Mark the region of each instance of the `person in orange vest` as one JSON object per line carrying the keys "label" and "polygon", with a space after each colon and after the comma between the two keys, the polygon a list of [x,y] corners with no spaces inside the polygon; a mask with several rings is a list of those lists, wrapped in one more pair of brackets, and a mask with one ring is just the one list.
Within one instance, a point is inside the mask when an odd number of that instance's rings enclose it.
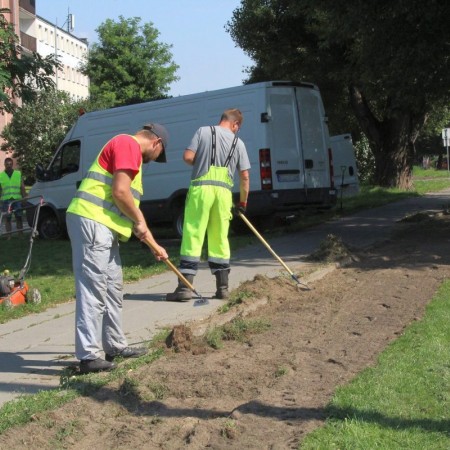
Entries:
{"label": "person in orange vest", "polygon": [[[13,158],[6,158],[4,162],[5,170],[0,173],[0,199],[2,202],[2,212],[6,213],[12,201],[15,202],[12,206],[16,221],[17,230],[22,231],[23,227],[22,215],[23,213],[20,202],[16,201],[26,197],[26,191],[21,172],[13,169]],[[12,232],[12,223],[11,225],[12,214],[7,214],[6,217],[5,227],[8,234]]]}

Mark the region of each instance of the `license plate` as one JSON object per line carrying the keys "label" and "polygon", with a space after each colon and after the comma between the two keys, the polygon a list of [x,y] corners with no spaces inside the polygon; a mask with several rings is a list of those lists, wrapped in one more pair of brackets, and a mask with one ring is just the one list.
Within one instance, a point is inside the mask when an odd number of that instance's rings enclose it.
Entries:
{"label": "license plate", "polygon": [[277,174],[278,180],[278,182],[299,182],[299,174],[297,173],[295,174]]}

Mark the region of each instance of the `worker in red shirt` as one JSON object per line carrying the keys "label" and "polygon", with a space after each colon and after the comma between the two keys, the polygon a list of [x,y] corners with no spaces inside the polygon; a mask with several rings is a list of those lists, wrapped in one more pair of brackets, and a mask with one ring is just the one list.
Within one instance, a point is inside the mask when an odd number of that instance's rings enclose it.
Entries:
{"label": "worker in red shirt", "polygon": [[[80,361],[80,373],[87,373],[111,370],[117,366],[113,361],[115,357],[134,358],[146,354],[148,349],[128,346],[122,327],[123,279],[118,240],[127,241],[133,232],[138,239],[151,242],[154,255],[157,260],[164,260],[168,258],[166,250],[158,245],[148,227],[139,206],[140,198],[143,193],[142,180],[142,165],[151,161],[166,162],[166,152],[169,134],[163,125],[152,123],[146,125],[134,135],[119,135],[113,138],[105,145],[87,173],[67,210],[66,220],[69,236],[71,241],[76,290],[76,335],[75,344],[76,356]],[[103,348],[105,359],[101,358],[100,353]]]}

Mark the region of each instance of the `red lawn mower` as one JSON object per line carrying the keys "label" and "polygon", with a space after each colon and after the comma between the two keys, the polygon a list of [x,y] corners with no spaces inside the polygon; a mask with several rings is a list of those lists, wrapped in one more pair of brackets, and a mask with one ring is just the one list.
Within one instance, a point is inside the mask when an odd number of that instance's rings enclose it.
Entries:
{"label": "red lawn mower", "polygon": [[[23,210],[29,208],[35,208],[30,237],[30,245],[26,261],[17,278],[12,277],[7,269],[0,275],[0,304],[7,308],[17,305],[28,303],[32,303],[37,304],[41,302],[41,295],[37,288],[31,289],[25,279],[27,273],[31,264],[31,256],[34,239],[38,235],[37,228],[40,210],[44,203],[43,198],[39,196],[40,200],[37,205],[26,206],[21,208]],[[13,205],[37,197],[32,197],[28,199],[21,199],[10,203],[7,212],[0,214],[0,225],[4,216],[13,214]],[[7,234],[17,233],[19,230],[8,232]]]}

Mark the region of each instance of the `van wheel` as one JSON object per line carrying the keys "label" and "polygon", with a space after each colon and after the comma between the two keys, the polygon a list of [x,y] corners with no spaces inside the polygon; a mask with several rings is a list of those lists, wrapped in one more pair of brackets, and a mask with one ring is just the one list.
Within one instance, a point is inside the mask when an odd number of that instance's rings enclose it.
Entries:
{"label": "van wheel", "polygon": [[42,213],[39,219],[37,228],[40,238],[48,240],[52,240],[57,239],[61,237],[63,233],[62,228],[56,216],[53,212],[47,212]]}
{"label": "van wheel", "polygon": [[251,230],[250,229],[247,225],[241,218],[237,217],[233,217],[231,221],[230,226],[231,230],[233,231],[235,235],[246,235],[251,234]]}
{"label": "van wheel", "polygon": [[179,208],[175,213],[172,226],[177,237],[181,239],[183,231],[184,213],[184,209],[183,208]]}

